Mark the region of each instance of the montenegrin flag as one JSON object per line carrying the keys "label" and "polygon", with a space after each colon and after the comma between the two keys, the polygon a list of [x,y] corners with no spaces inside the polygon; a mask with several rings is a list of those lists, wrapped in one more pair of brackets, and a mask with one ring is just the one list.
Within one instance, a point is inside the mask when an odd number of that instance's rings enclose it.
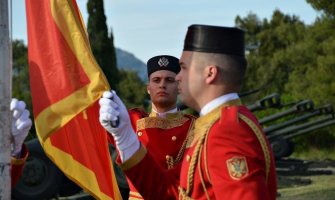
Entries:
{"label": "montenegrin flag", "polygon": [[106,131],[102,127],[98,120],[98,101],[103,92],[110,89],[107,81],[102,71],[97,64],[91,51],[85,27],[75,0],[26,0],[26,5],[28,37],[28,55],[30,75],[30,82],[36,131],[40,142],[46,154],[66,175],[97,199],[121,199],[109,153]]}

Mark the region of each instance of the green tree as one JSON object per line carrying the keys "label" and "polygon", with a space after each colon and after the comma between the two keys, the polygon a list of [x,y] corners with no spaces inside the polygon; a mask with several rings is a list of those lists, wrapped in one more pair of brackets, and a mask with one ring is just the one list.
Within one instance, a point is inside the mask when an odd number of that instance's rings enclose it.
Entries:
{"label": "green tree", "polygon": [[292,50],[292,54],[295,53],[296,57],[292,57],[292,61],[299,65],[292,72],[286,85],[286,92],[290,92],[299,98],[305,97],[313,99],[317,105],[320,105],[328,103],[335,103],[335,84],[334,80],[335,72],[335,58],[332,56],[335,52],[335,21],[325,18],[322,20],[318,21],[312,26],[308,28],[305,39],[295,46]]}
{"label": "green tree", "polygon": [[314,9],[321,11],[323,11],[326,16],[334,18],[335,16],[335,3],[334,1],[326,0],[307,0],[308,3],[311,4]]}
{"label": "green tree", "polygon": [[288,49],[298,41],[304,38],[305,25],[300,21],[298,17],[294,16],[285,15],[278,10],[275,10],[270,21],[266,20],[260,21],[254,14],[250,14],[245,18],[237,17],[236,22],[238,26],[246,30],[246,45],[250,47],[247,52],[248,66],[246,79],[244,87],[244,90],[249,90],[264,87],[264,88],[260,93],[262,96],[274,92],[282,93],[291,71],[293,67],[290,59],[287,55]]}
{"label": "green tree", "polygon": [[[26,103],[27,107],[30,111],[32,117],[32,102],[30,90],[29,72],[28,61],[27,48],[23,42],[22,40],[14,40],[12,43],[13,58],[12,75],[12,97],[17,99],[22,100]],[[30,132],[34,134],[31,135],[35,135],[35,131],[34,127],[33,127]],[[33,120],[33,117],[30,118]]]}
{"label": "green tree", "polygon": [[[333,56],[335,52],[335,20],[327,14],[317,19],[314,24],[307,26],[295,16],[286,15],[277,10],[273,14],[271,19],[260,21],[255,15],[249,14],[246,18],[236,17],[236,25],[246,30],[246,40],[247,48],[251,44],[257,44],[247,50],[248,68],[244,90],[249,90],[261,87],[266,86],[257,96],[252,98],[248,97],[250,103],[257,99],[273,92],[280,93],[283,104],[306,99],[312,99],[316,107],[322,106],[328,103],[335,105],[335,84],[334,80],[335,72],[335,60]],[[315,131],[318,135],[317,140],[314,134],[305,135],[301,137],[294,138],[296,144],[298,144],[298,149],[303,150],[308,147],[314,146],[320,149],[330,147],[335,138],[334,130],[334,126]],[[279,110],[274,109],[258,113],[262,116],[272,114]],[[333,5],[330,2],[328,6]]]}
{"label": "green tree", "polygon": [[120,97],[124,102],[127,108],[140,107],[142,107],[147,108],[145,107],[149,106],[144,103],[147,102],[148,96],[146,92],[146,87],[145,85],[135,72],[131,71],[128,71],[120,70],[119,74],[123,77],[119,84],[120,93]]}
{"label": "green tree", "polygon": [[103,0],[88,0],[87,5],[88,15],[89,13],[87,28],[92,50],[95,57],[97,61],[104,73],[110,85],[115,90],[119,81],[118,69],[117,69],[115,57],[115,52],[113,42],[113,37],[112,39],[108,37],[108,31],[106,23],[106,17],[104,11]]}
{"label": "green tree", "polygon": [[31,108],[31,97],[30,93],[29,74],[28,62],[27,53],[27,48],[23,42],[24,41],[18,40],[12,41],[13,55],[12,86],[12,96],[21,100],[24,100],[27,104],[28,108]]}

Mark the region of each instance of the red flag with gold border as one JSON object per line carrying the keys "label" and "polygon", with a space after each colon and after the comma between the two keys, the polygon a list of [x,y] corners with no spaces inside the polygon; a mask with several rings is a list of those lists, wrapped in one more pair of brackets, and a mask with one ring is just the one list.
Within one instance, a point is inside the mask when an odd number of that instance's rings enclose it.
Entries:
{"label": "red flag with gold border", "polygon": [[46,154],[66,175],[97,199],[121,199],[109,153],[106,132],[98,121],[98,101],[103,92],[110,89],[108,83],[102,71],[95,60],[90,47],[85,27],[75,0],[26,0],[26,6],[28,37],[28,55],[30,75],[30,82],[36,131],[39,139]]}

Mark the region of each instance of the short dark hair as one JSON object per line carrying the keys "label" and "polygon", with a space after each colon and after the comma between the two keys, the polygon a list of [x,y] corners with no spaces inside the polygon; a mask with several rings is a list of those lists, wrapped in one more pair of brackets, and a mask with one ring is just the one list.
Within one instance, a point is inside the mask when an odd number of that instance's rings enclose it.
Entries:
{"label": "short dark hair", "polygon": [[222,62],[222,66],[218,66],[221,72],[220,71],[223,80],[221,81],[226,85],[236,86],[240,87],[242,85],[244,78],[247,66],[247,62],[245,57],[243,56],[225,55],[221,55],[224,61]]}
{"label": "short dark hair", "polygon": [[242,85],[247,65],[247,62],[245,57],[243,56],[239,56],[226,54],[216,53],[202,53],[201,52],[202,56],[198,56],[197,58],[203,59],[204,65],[214,65],[218,67],[221,81],[224,84],[231,87],[239,87]]}

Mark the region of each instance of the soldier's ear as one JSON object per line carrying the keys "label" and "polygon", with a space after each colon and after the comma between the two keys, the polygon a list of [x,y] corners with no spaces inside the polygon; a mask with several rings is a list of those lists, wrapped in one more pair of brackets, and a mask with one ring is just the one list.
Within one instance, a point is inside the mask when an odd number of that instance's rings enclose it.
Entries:
{"label": "soldier's ear", "polygon": [[204,71],[205,75],[206,83],[209,84],[213,83],[213,82],[216,78],[218,75],[218,67],[214,65],[210,65],[206,67]]}

